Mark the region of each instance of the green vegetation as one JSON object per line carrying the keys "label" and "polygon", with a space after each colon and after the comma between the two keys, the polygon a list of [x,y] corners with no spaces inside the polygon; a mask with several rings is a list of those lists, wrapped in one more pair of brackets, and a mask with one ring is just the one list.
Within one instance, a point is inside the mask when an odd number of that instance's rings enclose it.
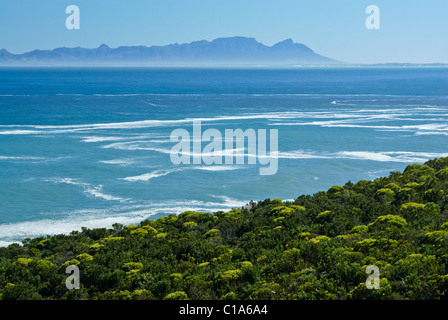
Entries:
{"label": "green vegetation", "polygon": [[[67,234],[23,240],[23,245],[14,244],[0,250],[0,299],[152,299],[163,300],[206,299],[448,299],[448,158],[430,160],[424,165],[409,165],[403,173],[393,171],[388,177],[331,187],[328,191],[299,197],[293,202],[285,202],[278,199],[252,202],[250,209],[237,209],[213,214],[190,211],[153,220],[143,221],[140,225],[126,226],[115,224],[112,229],[84,229]],[[67,290],[65,268],[69,265],[79,266],[81,289]],[[377,265],[380,271],[380,288],[371,290],[366,287],[367,265]]]}

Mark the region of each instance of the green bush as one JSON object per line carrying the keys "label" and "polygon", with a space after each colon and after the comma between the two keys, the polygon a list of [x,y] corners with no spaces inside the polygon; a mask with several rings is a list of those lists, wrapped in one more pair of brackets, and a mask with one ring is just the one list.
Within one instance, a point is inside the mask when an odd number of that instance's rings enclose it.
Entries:
{"label": "green bush", "polygon": [[382,216],[379,216],[373,223],[369,224],[369,227],[374,226],[392,226],[403,227],[407,225],[407,221],[403,217],[396,215],[386,215]]}
{"label": "green bush", "polygon": [[389,203],[393,201],[395,197],[395,192],[392,190],[388,188],[383,188],[376,191],[375,196],[380,202]]}
{"label": "green bush", "polygon": [[188,300],[188,297],[186,293],[182,291],[178,291],[169,294],[163,299],[166,300]]}

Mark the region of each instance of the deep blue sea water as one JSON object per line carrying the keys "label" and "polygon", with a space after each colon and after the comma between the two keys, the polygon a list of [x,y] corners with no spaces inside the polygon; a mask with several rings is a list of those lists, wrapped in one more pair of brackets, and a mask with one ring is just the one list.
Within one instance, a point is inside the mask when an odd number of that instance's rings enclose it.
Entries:
{"label": "deep blue sea water", "polygon": [[[383,176],[392,171],[402,171],[409,163],[422,163],[429,159],[448,155],[448,68],[305,68],[277,70],[271,69],[146,69],[128,68],[100,69],[0,68],[0,246],[29,237],[70,232],[85,227],[109,227],[116,222],[126,224],[137,223],[145,219],[191,210],[214,211],[240,207],[249,201],[270,198],[293,199],[302,194],[312,194],[338,184]],[[203,130],[212,128],[224,133],[225,129],[278,129],[279,158],[277,174],[268,176],[259,175],[260,164],[225,165],[173,165],[170,159],[171,148],[175,145],[169,138],[174,129],[183,128],[191,132],[193,119],[201,119]]]}

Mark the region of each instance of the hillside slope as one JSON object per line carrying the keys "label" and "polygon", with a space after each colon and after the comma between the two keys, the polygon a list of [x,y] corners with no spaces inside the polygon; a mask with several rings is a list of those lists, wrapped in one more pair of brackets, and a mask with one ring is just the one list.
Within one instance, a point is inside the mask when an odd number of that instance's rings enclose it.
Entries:
{"label": "hillside slope", "polygon": [[[212,214],[196,212],[189,212],[146,221],[137,226],[114,225],[114,229],[99,229],[75,231],[70,234],[25,240],[22,246],[15,244],[0,249],[0,295],[2,299],[447,299],[448,293],[448,158],[430,160],[424,165],[413,164],[407,167],[403,173],[393,172],[387,177],[332,187],[328,191],[309,196],[300,196],[292,203],[276,199],[252,203],[246,208]],[[67,265],[78,265],[80,272],[81,289],[68,291],[65,286]],[[380,271],[380,289],[366,289],[367,265],[376,265]]]}

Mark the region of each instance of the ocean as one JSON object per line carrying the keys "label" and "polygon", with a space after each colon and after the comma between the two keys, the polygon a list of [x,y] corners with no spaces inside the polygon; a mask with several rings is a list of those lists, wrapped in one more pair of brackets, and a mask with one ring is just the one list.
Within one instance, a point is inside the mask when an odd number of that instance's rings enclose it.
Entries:
{"label": "ocean", "polygon": [[[250,201],[278,198],[288,200],[327,189],[332,186],[385,176],[392,171],[401,171],[409,164],[448,155],[448,68],[377,67],[266,69],[116,68],[0,68],[0,247],[32,237],[66,233],[86,227],[91,228],[111,227],[114,223],[131,224],[189,210],[214,212],[243,206]],[[174,165],[171,159],[173,145],[170,136],[174,129],[184,129],[191,133],[193,120],[200,120],[203,130],[214,129],[224,134],[226,129],[278,130],[278,171],[272,175],[259,175],[260,164],[186,164]],[[237,153],[246,153],[247,149],[236,149]]]}

